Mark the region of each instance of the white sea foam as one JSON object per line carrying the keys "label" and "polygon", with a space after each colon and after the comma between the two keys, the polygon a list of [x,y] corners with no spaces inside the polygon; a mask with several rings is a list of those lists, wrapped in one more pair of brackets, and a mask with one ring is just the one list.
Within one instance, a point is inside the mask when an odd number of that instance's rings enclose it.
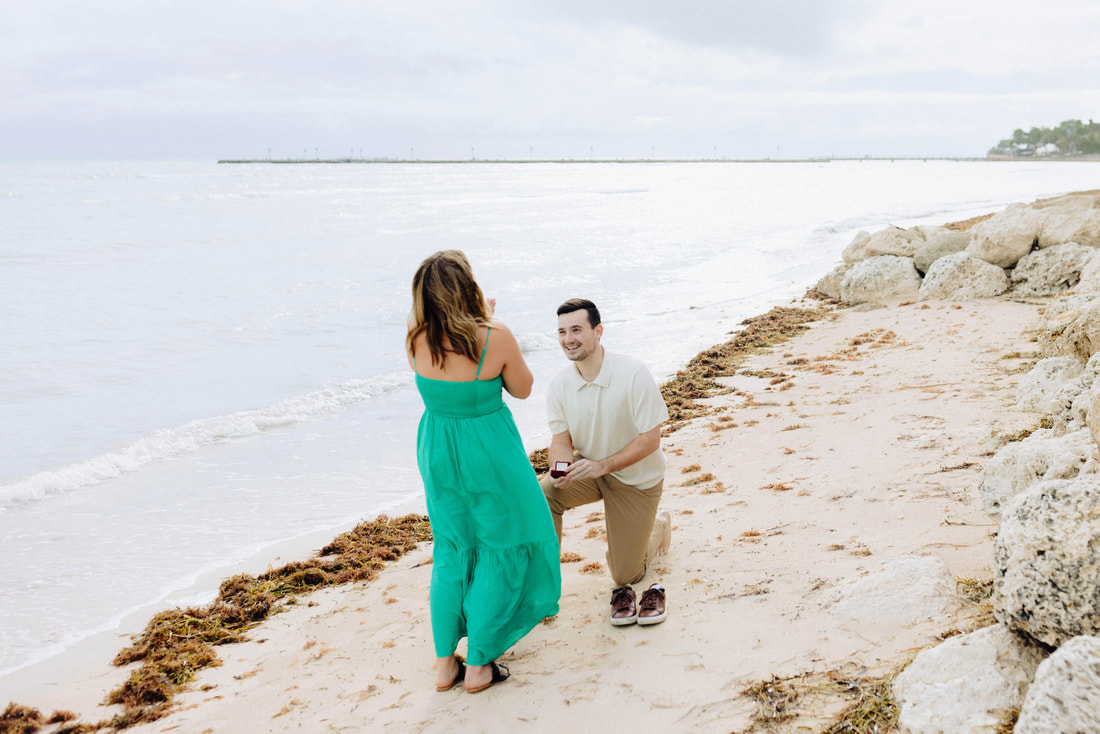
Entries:
{"label": "white sea foam", "polygon": [[209,444],[252,436],[261,432],[322,417],[381,394],[411,384],[413,374],[407,370],[369,379],[358,379],[285,400],[269,407],[196,420],[172,429],[157,430],[123,447],[90,459],[52,470],[40,472],[24,479],[0,487],[0,512],[5,512],[20,504],[69,492],[135,471],[150,463],[183,456]]}
{"label": "white sea foam", "polygon": [[522,353],[527,354],[533,352],[558,348],[558,343],[556,339],[549,335],[539,332],[532,332],[518,336],[517,340]]}

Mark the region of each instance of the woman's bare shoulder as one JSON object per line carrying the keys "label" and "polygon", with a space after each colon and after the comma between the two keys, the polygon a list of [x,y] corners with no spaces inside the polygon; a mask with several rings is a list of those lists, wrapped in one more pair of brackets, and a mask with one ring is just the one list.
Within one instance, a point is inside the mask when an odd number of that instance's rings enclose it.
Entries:
{"label": "woman's bare shoulder", "polygon": [[505,323],[494,318],[491,323],[492,337],[490,337],[490,344],[495,339],[499,339],[502,344],[516,344],[517,340],[513,332]]}
{"label": "woman's bare shoulder", "polygon": [[497,331],[511,333],[510,328],[502,321],[495,317],[491,319],[489,324],[493,331]]}

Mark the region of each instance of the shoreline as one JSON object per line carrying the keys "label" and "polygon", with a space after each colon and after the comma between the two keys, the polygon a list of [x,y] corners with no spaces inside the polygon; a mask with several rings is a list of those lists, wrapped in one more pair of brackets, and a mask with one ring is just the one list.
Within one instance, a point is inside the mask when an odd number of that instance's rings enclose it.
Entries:
{"label": "shoreline", "polygon": [[[998,304],[996,308],[1014,310],[1009,326],[1009,332],[1014,329],[1022,335],[1024,327],[1017,323],[1019,314],[1035,313],[1038,307],[1033,304],[1029,306],[1024,304],[1010,305],[1011,299],[991,299],[987,302],[968,303],[963,307],[954,307],[942,304],[925,305],[913,304],[897,308],[866,311],[850,308],[835,310],[821,321],[813,323],[808,332],[796,337],[794,346],[786,343],[778,347],[765,350],[750,356],[747,361],[751,367],[747,376],[716,376],[718,381],[732,392],[699,400],[708,409],[704,413],[686,418],[682,430],[673,433],[664,440],[664,445],[669,456],[668,488],[673,491],[666,491],[666,496],[673,507],[674,525],[678,526],[674,532],[672,554],[656,565],[655,572],[667,574],[679,588],[673,588],[670,597],[670,619],[652,631],[659,632],[676,628],[680,634],[687,634],[690,628],[682,624],[676,624],[673,615],[684,615],[688,617],[708,617],[706,610],[701,608],[698,600],[692,601],[692,595],[706,597],[707,593],[716,592],[722,588],[737,589],[737,584],[743,581],[741,572],[728,570],[704,562],[700,568],[694,568],[687,562],[691,556],[709,551],[721,554],[732,552],[722,544],[723,534],[718,534],[716,541],[709,539],[709,534],[716,529],[714,522],[701,522],[700,513],[720,514],[724,511],[718,505],[728,495],[745,497],[725,505],[739,508],[733,512],[745,510],[744,506],[758,503],[763,507],[769,507],[777,516],[781,514],[781,498],[800,497],[814,497],[814,492],[800,484],[806,481],[802,471],[791,472],[787,470],[811,466],[802,462],[816,462],[824,459],[820,456],[800,456],[804,451],[811,450],[824,439],[796,448],[791,447],[799,443],[791,438],[803,430],[815,426],[801,423],[806,416],[800,415],[793,397],[799,395],[806,399],[831,395],[838,389],[834,386],[829,393],[829,386],[822,384],[808,384],[803,388],[801,382],[811,383],[816,379],[832,378],[844,368],[850,366],[843,363],[857,360],[850,352],[845,356],[828,359],[829,354],[811,354],[820,345],[814,336],[830,329],[825,327],[842,328],[846,322],[849,326],[857,325],[862,330],[855,334],[842,335],[839,344],[843,345],[875,332],[892,332],[888,327],[891,322],[900,322],[904,311],[904,317],[913,317],[914,322],[925,322],[930,314],[919,313],[930,310],[941,312],[935,315],[950,318],[960,316],[951,312],[965,310],[967,318],[973,321],[967,325],[952,323],[948,331],[950,336],[957,336],[969,327],[972,331],[979,328],[976,324],[988,325],[998,318],[983,313],[983,307]],[[182,725],[185,731],[193,724],[197,727],[197,719],[191,717],[192,712],[203,710],[203,702],[211,709],[220,701],[224,703],[227,699],[256,694],[254,687],[242,686],[239,682],[259,676],[265,667],[278,667],[273,660],[273,654],[298,658],[277,674],[282,676],[280,680],[292,683],[298,676],[305,673],[300,653],[310,650],[316,645],[322,645],[317,655],[317,659],[328,656],[345,660],[350,657],[353,668],[356,655],[361,653],[367,655],[360,662],[374,658],[375,654],[366,654],[364,650],[353,650],[353,644],[349,640],[354,638],[352,629],[339,638],[345,642],[338,645],[320,641],[310,636],[319,626],[329,628],[337,626],[334,617],[344,617],[351,606],[359,606],[354,612],[364,612],[367,619],[360,618],[355,625],[353,620],[344,620],[349,625],[362,626],[371,624],[369,617],[382,611],[388,615],[385,629],[398,634],[380,642],[384,658],[398,666],[404,676],[394,682],[394,675],[390,675],[390,686],[399,688],[395,708],[381,709],[397,711],[404,707],[399,704],[410,696],[418,700],[425,698],[420,694],[427,691],[426,685],[416,684],[430,682],[430,666],[425,673],[423,662],[431,662],[431,654],[425,652],[430,646],[429,636],[426,629],[413,625],[413,630],[400,630],[410,622],[393,619],[393,612],[400,608],[406,617],[416,618],[419,614],[419,621],[424,622],[424,608],[426,604],[426,589],[423,570],[425,554],[430,555],[430,545],[423,544],[402,560],[383,571],[376,584],[384,584],[380,599],[370,598],[377,596],[374,589],[367,590],[366,585],[358,584],[315,592],[307,598],[307,603],[270,618],[252,636],[254,640],[261,638],[265,640],[261,646],[259,642],[247,642],[218,648],[224,662],[221,667],[204,670],[189,692],[180,697],[178,707],[187,715],[182,724],[178,722],[176,713],[161,721],[143,725],[151,732]],[[597,580],[603,575],[600,561],[602,554],[599,549],[600,539],[598,529],[594,534],[591,517],[598,514],[598,506],[594,506],[592,514],[578,511],[567,517],[569,538],[563,544],[563,552],[576,550],[568,547],[572,543],[580,543],[583,548],[581,554],[589,563],[579,569],[569,566],[563,567],[563,577],[567,570],[576,570],[569,575],[570,583],[579,587],[571,589],[569,607],[574,616],[570,620],[565,612],[567,592],[563,582],[563,613],[551,624],[541,626],[530,635],[532,642],[521,641],[509,656],[515,661],[523,660],[523,668],[533,664],[535,672],[529,669],[527,675],[537,679],[560,679],[563,674],[553,667],[546,667],[546,663],[539,663],[535,657],[528,661],[528,656],[536,650],[555,647],[554,633],[564,631],[562,627],[567,626],[583,635],[588,635],[586,645],[575,647],[565,657],[566,663],[577,663],[578,655],[582,661],[587,653],[584,647],[595,649],[601,659],[611,656],[619,643],[609,639],[609,629],[603,629],[602,620],[604,590]],[[842,582],[839,577],[833,581],[826,581],[826,586],[819,586],[815,582],[809,594],[803,594],[801,599],[791,600],[791,590],[785,588],[782,594],[772,596],[784,583],[784,574],[799,578],[805,576],[804,569],[799,566],[788,567],[785,573],[779,573],[779,569],[774,565],[762,571],[764,579],[742,584],[741,591],[728,594],[717,594],[708,601],[731,599],[739,606],[751,606],[751,602],[769,598],[783,598],[783,603],[792,605],[783,616],[790,616],[792,620],[799,620],[805,611],[808,615],[805,599],[821,589],[827,589]],[[761,679],[781,673],[785,675],[794,675],[811,663],[824,661],[832,657],[831,661],[839,664],[852,655],[838,655],[839,650],[856,638],[864,638],[862,624],[859,630],[845,632],[842,636],[847,642],[823,644],[823,650],[811,650],[808,658],[805,650],[787,649],[788,657],[781,660],[772,659],[770,664],[748,665],[749,673],[743,673],[737,680],[745,682],[754,675]],[[751,456],[745,456],[745,461],[730,461],[729,454],[744,450],[729,446],[733,436],[739,436],[744,441],[760,443],[770,441],[769,450],[779,449],[780,453],[777,464],[764,470],[761,479],[772,478],[777,481],[760,484],[754,487],[742,477],[746,466],[756,463]],[[73,681],[73,688],[68,689],[63,697],[68,703],[58,703],[56,708],[71,708],[78,704],[74,699],[81,699],[79,711],[83,721],[96,721],[107,717],[100,713],[83,709],[87,705],[91,705],[96,691],[102,689],[105,680],[109,678],[113,681],[111,688],[125,677],[127,669],[111,669],[82,682]],[[879,552],[872,550],[869,538],[876,537],[884,545],[889,545],[886,538],[870,529],[866,536],[861,535],[855,540],[849,540],[844,543],[829,543],[825,555],[831,559],[840,559],[846,562],[837,564],[847,569],[846,573],[870,573],[869,567],[858,560],[872,555],[878,560]],[[749,556],[760,554],[758,548],[773,545],[782,546],[788,543],[791,532],[788,528],[792,522],[769,526],[761,523],[742,529],[732,542],[732,547],[744,551]],[[726,686],[719,686],[719,691],[711,691],[715,695],[722,694],[725,698],[721,707],[726,718],[716,719],[701,717],[698,710],[701,705],[706,710],[711,704],[695,703],[684,715],[697,715],[696,723],[704,727],[721,720],[723,728],[735,718],[749,716],[744,705],[736,705],[728,700],[733,691]],[[987,563],[974,563],[963,555],[947,549],[940,552],[952,560],[947,565],[952,567],[952,572],[959,568],[956,578],[970,578],[990,576],[992,572]],[[298,706],[290,705],[290,710],[276,713],[272,721],[272,726],[290,728],[311,722],[309,711],[314,707],[310,701],[300,701]],[[899,637],[890,637],[890,644],[899,643],[903,639],[905,643],[927,641],[946,630],[940,629],[934,634],[925,620],[912,626]],[[427,704],[429,709],[440,709],[431,713],[438,713],[442,718],[429,717],[420,721],[425,730],[441,729],[448,712],[455,715],[455,711],[440,707],[443,702],[433,705]],[[756,427],[770,418],[778,418],[785,408],[794,408],[794,422],[781,426],[776,425],[769,430]],[[1031,419],[1027,416],[1015,415],[1005,424],[1004,435],[1028,429]],[[974,536],[967,539],[967,548],[980,548],[986,556],[991,556],[991,542],[987,537],[982,540],[980,531]],[[990,524],[977,522],[981,519],[980,503],[977,505],[978,516],[963,515],[962,526],[951,520],[946,527],[982,527]],[[386,694],[395,691],[384,691],[372,684],[357,693],[363,702],[376,697],[389,698]],[[696,638],[698,643],[687,655],[705,658],[705,646],[715,641],[704,635]],[[875,339],[871,339],[871,349],[887,350],[915,346],[911,343],[905,343],[903,335],[901,345],[880,340],[876,345]],[[877,647],[864,648],[875,651],[875,665],[889,667],[890,662],[896,662],[896,656],[892,657]],[[958,609],[946,616],[953,623],[965,624],[965,619],[974,613],[974,609]],[[424,599],[412,599],[398,598],[397,594],[391,594],[395,588],[424,591]],[[742,411],[753,413],[766,412],[765,418],[753,418],[739,426],[731,416],[737,415]],[[408,722],[399,716],[379,718],[379,723],[395,727]],[[953,487],[952,491],[959,495],[976,494],[976,482],[972,481],[969,489],[963,486]],[[747,625],[758,634],[757,645],[762,645],[765,633],[758,620]],[[517,683],[516,689],[521,689],[527,697],[533,696],[537,697],[539,683],[535,683],[535,691],[528,690],[528,683]],[[696,533],[692,533],[692,539],[701,541],[702,548],[689,547],[690,541],[684,539],[688,529],[694,527]],[[801,365],[795,365],[795,374],[791,375],[786,372],[798,360],[811,365],[804,374],[798,374]],[[678,709],[672,699],[658,706],[659,711]],[[631,684],[640,689],[654,682],[643,677]],[[824,413],[816,417],[823,423],[820,427],[830,432],[828,416]],[[398,665],[393,650],[405,653],[414,660],[402,660]],[[596,665],[587,667],[589,676],[601,677],[602,673]],[[1006,347],[1002,352],[1008,354],[1014,351],[1018,353],[1027,347],[1016,343],[1012,349]],[[976,445],[985,447],[989,444],[990,436],[979,439],[970,438]],[[961,476],[972,476],[974,463],[967,461],[961,462],[968,465]],[[648,639],[634,641],[633,648],[643,648],[649,644]],[[672,686],[682,696],[688,696],[689,691],[682,686]],[[878,497],[870,500],[870,504],[881,503],[886,506],[885,497]],[[916,420],[917,432],[933,430],[920,424],[920,420]],[[14,697],[16,701],[30,705],[37,705],[35,701]],[[928,417],[914,414],[906,414],[906,421]],[[852,370],[850,377],[862,377],[865,370]],[[675,644],[663,651],[671,655],[677,655]],[[720,576],[725,576],[732,583],[724,584],[716,580]],[[717,520],[719,529],[722,524],[730,524],[730,519]],[[834,416],[843,411],[837,407],[827,415]],[[509,688],[499,691],[501,698],[509,695]],[[871,374],[881,382],[886,373]],[[859,359],[865,359],[874,352],[860,353]],[[347,678],[349,671],[345,670],[336,678]],[[744,702],[744,695],[736,696],[731,700]],[[858,387],[853,389],[852,396],[866,388]],[[953,472],[949,467],[941,467],[946,475]],[[529,698],[522,698],[525,707],[532,703]],[[814,371],[813,362],[818,362],[817,366],[827,368]],[[634,660],[644,668],[644,658]],[[614,685],[614,677],[604,681],[609,685]],[[778,354],[789,348],[795,350],[783,355]],[[721,620],[705,619],[707,625]],[[681,718],[668,723],[673,724],[686,721]],[[512,696],[508,699],[517,704],[520,700]],[[964,505],[974,505],[972,496]],[[1006,414],[1012,413],[1001,400]],[[227,694],[223,697],[220,693],[211,693],[220,689]],[[835,364],[836,372],[830,372],[830,364]],[[830,502],[839,502],[838,496],[831,497]],[[802,301],[802,306],[811,307],[815,305]],[[704,350],[695,359],[701,357],[711,350]],[[953,338],[948,340],[952,344],[958,344],[958,340]],[[682,596],[688,599],[687,603],[677,600]],[[719,636],[721,627],[715,627],[715,634]],[[243,699],[239,708],[248,708]],[[134,731],[146,731],[141,726],[137,726]],[[238,725],[248,719],[235,719]],[[307,640],[304,647],[298,645],[303,639]],[[712,577],[701,571],[704,566]],[[428,697],[427,701],[434,703],[437,699]],[[920,328],[918,323],[910,324],[913,328]],[[516,665],[512,672],[517,672],[521,665]],[[857,494],[846,497],[849,499],[858,498]],[[688,579],[693,572],[701,574]],[[480,705],[472,707],[477,711],[481,710]],[[879,367],[876,362],[868,369]],[[917,401],[932,399],[924,396]],[[477,719],[466,720],[472,725]],[[903,386],[903,390],[912,389],[911,386]],[[844,405],[848,403],[836,403],[834,407]],[[837,551],[847,551],[846,557]],[[903,365],[895,365],[896,369],[901,370]],[[823,512],[828,509],[827,505],[819,510]],[[581,703],[585,700],[583,696],[576,702]],[[312,677],[316,672],[310,672],[307,677]],[[933,393],[940,388],[932,386]],[[585,534],[584,538],[579,537],[582,530]],[[776,398],[784,398],[789,404]],[[798,551],[797,547],[786,551]],[[235,686],[244,690],[232,690]],[[229,719],[217,719],[225,723]],[[857,354],[861,345],[856,345]],[[583,568],[592,568],[587,573]],[[931,373],[919,377],[930,377]],[[722,545],[720,551],[715,544]],[[815,394],[812,390],[823,391]],[[377,679],[384,680],[380,674]],[[590,708],[587,713],[594,714]],[[699,467],[690,471],[690,467]],[[828,532],[837,532],[835,528]],[[672,638],[677,635],[665,635]],[[201,727],[193,729],[199,732]],[[912,435],[907,440],[914,440]],[[763,489],[764,495],[758,494]],[[930,535],[936,530],[929,530]],[[47,704],[44,709],[54,704]],[[680,556],[674,558],[678,551]],[[804,534],[807,528],[802,527]],[[730,543],[727,537],[726,545]],[[708,509],[702,510],[703,505]],[[723,345],[716,345],[715,349]],[[799,661],[801,666],[794,662]],[[967,511],[973,510],[972,506]]]}
{"label": "shoreline", "polygon": [[[95,708],[109,689],[118,686],[117,671],[109,662],[138,635],[155,615],[168,609],[204,605],[213,600],[222,581],[239,574],[259,575],[270,569],[299,561],[315,554],[317,550],[333,540],[333,530],[317,530],[264,547],[246,558],[197,575],[190,586],[173,593],[168,599],[144,604],[121,615],[117,626],[85,636],[58,653],[22,666],[0,678],[4,698],[0,698],[0,707],[11,701],[19,703],[35,698],[40,701],[39,709]],[[422,499],[413,499],[388,510],[394,516],[425,512]],[[101,695],[76,684],[93,680],[104,681]],[[68,686],[74,686],[84,700],[74,701]]]}
{"label": "shoreline", "polygon": [[[807,559],[798,559],[798,547],[806,544],[806,527],[795,535],[790,522],[762,522],[763,517],[782,518],[781,503],[791,498],[813,497],[814,493],[802,486],[807,481],[803,467],[824,458],[803,455],[824,438],[811,441],[796,433],[812,426],[788,404],[812,398],[841,397],[822,384],[799,386],[798,382],[837,378],[831,369],[811,370],[771,385],[786,370],[783,363],[803,359],[812,364],[820,340],[815,337],[831,331],[855,329],[854,336],[840,335],[841,345],[904,314],[918,323],[927,320],[927,310],[949,318],[956,316],[950,306],[940,305],[927,309],[915,305],[895,309],[862,312],[852,309],[832,312],[796,338],[748,358],[751,375],[716,378],[735,392],[703,399],[711,413],[688,419],[687,425],[663,441],[669,456],[669,487],[667,504],[673,512],[675,529],[672,552],[654,568],[670,588],[670,620],[647,633],[656,640],[655,631],[668,646],[662,654],[678,655],[674,638],[689,634],[695,641],[689,645],[688,657],[706,659],[705,648],[716,644],[726,621],[712,618],[705,606],[731,603],[751,616],[757,601],[779,599],[787,608],[782,614],[798,627],[800,617],[816,617],[805,609],[807,594],[787,589],[787,578],[805,581]],[[270,618],[251,635],[253,641],[217,648],[224,665],[202,671],[190,691],[179,696],[177,708],[183,710],[160,721],[134,727],[134,731],[162,731],[165,727],[182,726],[185,731],[193,730],[188,722],[206,707],[222,709],[217,716],[229,715],[226,701],[259,693],[255,686],[242,686],[242,681],[260,678],[263,670],[279,668],[282,682],[295,687],[298,676],[312,677],[301,657],[320,644],[318,657],[342,661],[344,677],[381,653],[399,672],[387,693],[377,682],[366,686],[358,695],[377,685],[378,689],[363,701],[396,693],[395,703],[410,696],[429,705],[437,700],[427,691],[430,680],[430,642],[425,625],[427,569],[422,568],[431,548],[424,545],[384,571],[377,581],[369,585],[358,584],[314,592],[305,603]],[[602,623],[606,578],[602,566],[599,529],[587,520],[600,512],[596,506],[592,512],[577,511],[567,517],[567,537],[562,550],[579,554],[593,570],[585,573],[585,564],[567,564],[562,568],[568,579],[563,585],[563,612],[552,625],[542,625],[512,651],[513,671],[537,682],[565,675],[550,672],[561,659],[540,662],[534,652],[564,645],[565,665],[568,669],[588,654],[565,641],[555,641],[555,634],[581,635],[581,647],[597,651],[601,660],[620,652],[635,652],[658,642],[634,637],[631,651],[623,651]],[[744,684],[773,675],[792,675],[817,667],[825,660],[839,664],[852,655],[838,653],[864,634],[848,632],[837,635],[843,640],[832,640],[820,632],[793,634],[795,640],[816,641],[822,649],[810,649],[808,658],[805,644],[785,647],[782,655],[742,661],[745,665],[737,680]],[[819,587],[815,581],[810,595],[841,583],[844,576],[870,571],[870,561],[882,561],[877,543],[887,544],[880,532],[840,535],[835,543],[815,542],[816,554],[838,564],[846,570]],[[957,577],[981,577],[990,576],[991,546],[985,530],[980,529],[967,542],[968,553],[947,552]],[[959,610],[935,624],[925,622],[905,631],[901,639],[890,638],[890,644],[906,647],[931,641],[949,627],[966,623],[961,621],[971,610]],[[110,678],[116,686],[128,670],[118,669],[68,689],[66,709],[75,707],[74,697],[90,704]],[[717,686],[710,680],[710,695],[733,700],[722,705],[724,721],[751,716],[743,696],[734,696],[727,681]],[[779,451],[775,466],[756,466],[760,478],[749,481],[745,475],[759,459],[734,460],[729,443],[735,435],[749,445],[735,451],[752,454]],[[302,698],[302,706],[273,720],[273,726],[290,728],[311,721],[309,700]],[[784,545],[796,543],[780,555],[789,556],[778,568],[769,561],[757,570],[745,570],[760,561],[754,557],[771,545]],[[981,322],[983,306],[1033,311],[1037,308],[993,300],[974,307],[972,317]],[[737,623],[746,625],[755,635],[758,649],[769,634],[762,619],[747,621],[743,616]],[[724,506],[735,506],[734,515],[757,503],[761,505],[743,528],[735,516],[721,517]],[[378,649],[370,653],[352,640],[361,627],[368,627]],[[345,627],[339,643],[321,640],[319,627],[330,629]],[[693,561],[699,553],[738,556],[736,562]],[[523,683],[512,690],[524,692],[524,706],[531,704],[527,696],[538,695],[540,683]],[[952,520],[970,524],[943,526],[949,528],[981,528],[980,516],[968,515]],[[863,658],[863,663],[888,668],[893,658],[872,646],[883,657]],[[1017,416],[1005,433],[1026,428],[1031,416]],[[836,361],[821,360],[820,364],[834,364],[838,370],[852,367],[850,355]],[[86,722],[104,718],[102,707],[98,711],[78,710]],[[892,512],[882,496],[869,501],[869,506]],[[743,411],[759,416],[746,421],[726,419]],[[643,677],[631,684],[639,689],[656,682]],[[765,429],[757,427],[764,422],[775,423],[778,418],[788,422]],[[394,613],[419,620],[411,625],[395,618]],[[371,618],[382,613],[386,619],[380,626],[372,625]],[[1003,352],[1020,351],[1021,344],[1005,344]],[[601,677],[605,674],[589,665],[587,675]],[[825,402],[827,418],[840,409]],[[430,717],[425,730],[431,730],[441,722]],[[395,727],[405,719],[391,717],[384,720]],[[710,634],[699,634],[692,626],[710,629],[717,624]],[[951,479],[974,478],[970,469]],[[398,597],[396,587],[413,592]],[[461,698],[448,701],[451,706],[466,702]],[[895,345],[883,344],[878,349],[899,349]],[[666,702],[669,711],[677,708],[671,699]],[[978,443],[985,447],[989,437],[984,435]],[[798,567],[781,567],[796,559]],[[352,618],[344,618],[350,610],[358,610]],[[855,649],[866,648],[865,642],[857,642]],[[496,699],[508,694],[503,686]],[[843,552],[825,549],[841,545]],[[965,487],[955,487],[953,491],[966,493]],[[388,680],[383,674],[367,677]],[[35,705],[35,700],[22,700],[24,704]],[[827,420],[821,427],[831,433]],[[866,390],[855,386],[854,395]],[[840,487],[847,482],[827,482]],[[843,502],[835,497],[825,503]],[[735,525],[724,532],[722,525]],[[679,695],[688,696],[678,685]],[[697,710],[699,702],[687,708]]]}
{"label": "shoreline", "polygon": [[[133,728],[135,732],[231,730],[259,717],[276,730],[325,725],[428,731],[483,726],[488,715],[559,725],[659,725],[674,731],[733,729],[751,724],[757,706],[740,692],[755,681],[816,671],[866,668],[864,675],[884,675],[919,647],[930,645],[981,616],[977,604],[941,608],[918,593],[913,608],[848,609],[831,595],[920,550],[945,563],[956,579],[983,579],[992,576],[992,526],[976,498],[977,464],[1006,436],[1034,428],[1035,416],[1010,409],[1021,358],[1003,359],[1028,348],[1019,322],[1040,307],[998,299],[954,309],[950,304],[833,313],[793,340],[749,358],[749,374],[718,379],[736,391],[707,399],[713,412],[693,420],[664,441],[670,459],[665,502],[675,521],[671,552],[657,561],[651,575],[670,589],[670,620],[653,628],[610,628],[605,621],[606,587],[599,505],[567,514],[563,550],[581,561],[563,564],[562,614],[533,631],[507,655],[515,679],[489,697],[445,696],[430,690],[432,658],[426,606],[430,548],[425,545],[388,567],[370,587],[358,585],[315,591],[308,602],[271,618],[247,642],[220,648],[224,665],[204,671],[167,719]],[[959,387],[959,398],[999,408],[993,431],[985,410],[954,408],[936,421],[927,403],[950,390],[928,367],[937,361],[935,339],[969,347],[980,341],[980,359],[993,381]],[[879,449],[873,466],[855,466],[834,456],[854,439]],[[844,431],[832,423],[836,411],[862,412]],[[973,366],[974,353],[959,350],[951,367]],[[596,693],[619,690],[621,705],[609,707]],[[788,380],[772,383],[801,358],[808,363]],[[815,715],[826,721],[840,699],[832,698]],[[939,430],[939,446],[927,442]]]}

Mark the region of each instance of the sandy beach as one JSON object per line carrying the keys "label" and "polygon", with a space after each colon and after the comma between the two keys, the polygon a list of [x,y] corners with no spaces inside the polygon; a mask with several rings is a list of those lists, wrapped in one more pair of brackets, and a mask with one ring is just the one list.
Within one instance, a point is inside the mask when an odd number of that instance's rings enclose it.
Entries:
{"label": "sandy beach", "polygon": [[[807,331],[751,357],[737,376],[721,379],[732,391],[707,400],[713,412],[690,421],[662,441],[670,460],[662,506],[672,514],[674,531],[669,554],[659,559],[642,586],[659,580],[668,588],[669,619],[659,626],[615,628],[607,622],[609,589],[599,504],[566,514],[561,614],[539,626],[505,656],[514,677],[476,697],[458,687],[444,694],[434,691],[428,603],[431,548],[427,542],[387,567],[375,581],[317,591],[250,632],[248,642],[217,647],[223,665],[203,670],[165,718],[130,729],[135,732],[305,731],[494,731],[623,728],[648,731],[751,731],[760,708],[744,689],[761,681],[811,672],[861,680],[887,675],[921,648],[974,625],[982,610],[953,589],[940,594],[883,573],[917,561],[942,560],[952,579],[990,580],[994,524],[982,511],[977,489],[982,464],[1010,437],[1035,428],[1038,415],[1014,411],[1016,382],[1036,355],[1030,333],[1042,305],[1004,297],[957,304],[933,302],[874,309],[826,307]],[[46,690],[19,703],[72,710],[84,721],[100,721],[112,711],[96,704],[129,673],[106,672],[62,691]],[[847,702],[842,695],[824,695],[794,704],[780,730],[820,730]]]}

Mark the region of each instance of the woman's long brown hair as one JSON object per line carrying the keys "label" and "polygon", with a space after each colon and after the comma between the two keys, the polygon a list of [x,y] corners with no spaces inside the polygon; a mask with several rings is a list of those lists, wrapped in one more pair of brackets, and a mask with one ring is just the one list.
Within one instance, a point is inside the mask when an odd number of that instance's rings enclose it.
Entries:
{"label": "woman's long brown hair", "polygon": [[479,327],[490,323],[490,317],[484,295],[474,279],[471,266],[464,253],[458,250],[444,250],[434,254],[424,260],[415,273],[412,284],[413,306],[406,343],[408,351],[413,354],[413,342],[421,332],[425,333],[433,365],[443,365],[447,350],[462,355],[475,362],[480,360],[478,333]]}

